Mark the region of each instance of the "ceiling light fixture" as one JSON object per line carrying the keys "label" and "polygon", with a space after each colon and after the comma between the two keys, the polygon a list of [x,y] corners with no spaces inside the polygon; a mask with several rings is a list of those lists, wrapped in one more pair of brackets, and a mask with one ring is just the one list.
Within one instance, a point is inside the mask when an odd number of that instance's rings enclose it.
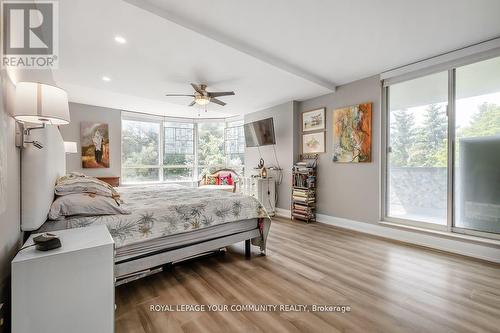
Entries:
{"label": "ceiling light fixture", "polygon": [[210,97],[201,95],[197,95],[195,98],[195,102],[199,105],[207,105],[210,101]]}
{"label": "ceiling light fixture", "polygon": [[107,76],[103,76],[102,79],[102,80],[106,82],[110,82],[111,80],[111,78]]}
{"label": "ceiling light fixture", "polygon": [[127,42],[125,38],[121,36],[117,35],[117,37],[116,35],[114,39],[117,43],[121,44],[125,44]]}

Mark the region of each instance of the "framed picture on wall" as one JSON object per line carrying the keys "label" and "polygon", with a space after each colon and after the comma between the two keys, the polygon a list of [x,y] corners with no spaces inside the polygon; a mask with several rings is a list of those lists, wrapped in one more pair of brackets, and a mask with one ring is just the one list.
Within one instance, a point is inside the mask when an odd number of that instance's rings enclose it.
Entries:
{"label": "framed picture on wall", "polygon": [[108,124],[102,123],[81,122],[81,148],[82,168],[109,168],[109,131]]}
{"label": "framed picture on wall", "polygon": [[325,107],[309,111],[307,111],[302,113],[302,131],[305,132],[321,130],[325,129]]}
{"label": "framed picture on wall", "polygon": [[364,103],[333,110],[333,162],[350,163],[358,163],[371,162],[372,108],[372,103]]}
{"label": "framed picture on wall", "polygon": [[325,151],[325,133],[324,131],[322,132],[306,134],[303,134],[302,139],[302,153],[304,154],[317,153],[324,153]]}

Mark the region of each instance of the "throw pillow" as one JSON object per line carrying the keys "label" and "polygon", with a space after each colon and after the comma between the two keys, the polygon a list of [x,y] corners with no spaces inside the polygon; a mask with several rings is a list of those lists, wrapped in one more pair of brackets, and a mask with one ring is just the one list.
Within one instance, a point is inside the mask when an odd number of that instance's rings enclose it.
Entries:
{"label": "throw pillow", "polygon": [[205,182],[206,185],[219,185],[219,178],[217,176],[207,175],[205,179],[206,179]]}
{"label": "throw pillow", "polygon": [[232,176],[230,173],[227,175],[219,175],[220,179],[220,184],[223,185],[233,185],[233,181]]}

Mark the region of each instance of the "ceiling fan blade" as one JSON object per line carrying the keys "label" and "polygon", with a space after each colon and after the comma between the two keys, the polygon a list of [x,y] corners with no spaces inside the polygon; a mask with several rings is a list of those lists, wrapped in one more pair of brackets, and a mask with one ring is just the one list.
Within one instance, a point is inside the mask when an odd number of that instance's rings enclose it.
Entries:
{"label": "ceiling fan blade", "polygon": [[236,94],[232,91],[228,92],[207,92],[208,96],[211,97],[216,97],[227,96],[234,95]]}
{"label": "ceiling fan blade", "polygon": [[173,97],[177,96],[184,97],[195,97],[194,95],[186,94],[167,94],[164,96]]}
{"label": "ceiling fan blade", "polygon": [[198,92],[198,93],[203,95],[203,90],[197,85],[193,83],[191,83],[191,85],[196,92]]}
{"label": "ceiling fan blade", "polygon": [[190,107],[194,105],[195,105],[196,102],[194,100],[187,106],[191,106]]}
{"label": "ceiling fan blade", "polygon": [[218,104],[222,106],[226,105],[226,103],[216,98],[211,98],[210,101],[214,103]]}

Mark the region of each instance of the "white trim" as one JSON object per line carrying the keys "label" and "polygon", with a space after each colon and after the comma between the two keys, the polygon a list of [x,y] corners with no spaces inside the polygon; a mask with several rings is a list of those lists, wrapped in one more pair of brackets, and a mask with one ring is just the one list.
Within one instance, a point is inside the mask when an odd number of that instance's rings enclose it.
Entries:
{"label": "white trim", "polygon": [[460,239],[452,239],[438,235],[432,235],[432,234],[390,227],[379,224],[367,223],[321,214],[316,214],[317,222],[331,225],[337,227],[356,231],[399,241],[453,253],[484,260],[496,263],[500,263],[500,247],[494,246],[487,246]]}
{"label": "white trim", "polygon": [[284,209],[276,207],[275,209],[276,215],[277,216],[283,217],[286,218],[291,218],[291,211],[289,210]]}
{"label": "white trim", "polygon": [[412,77],[424,75],[443,70],[447,70],[451,68],[464,65],[470,63],[479,61],[496,56],[500,53],[500,38],[495,38],[489,40],[458,49],[433,57],[419,61],[403,66],[386,71],[380,74],[380,78],[387,85],[410,79]]}

